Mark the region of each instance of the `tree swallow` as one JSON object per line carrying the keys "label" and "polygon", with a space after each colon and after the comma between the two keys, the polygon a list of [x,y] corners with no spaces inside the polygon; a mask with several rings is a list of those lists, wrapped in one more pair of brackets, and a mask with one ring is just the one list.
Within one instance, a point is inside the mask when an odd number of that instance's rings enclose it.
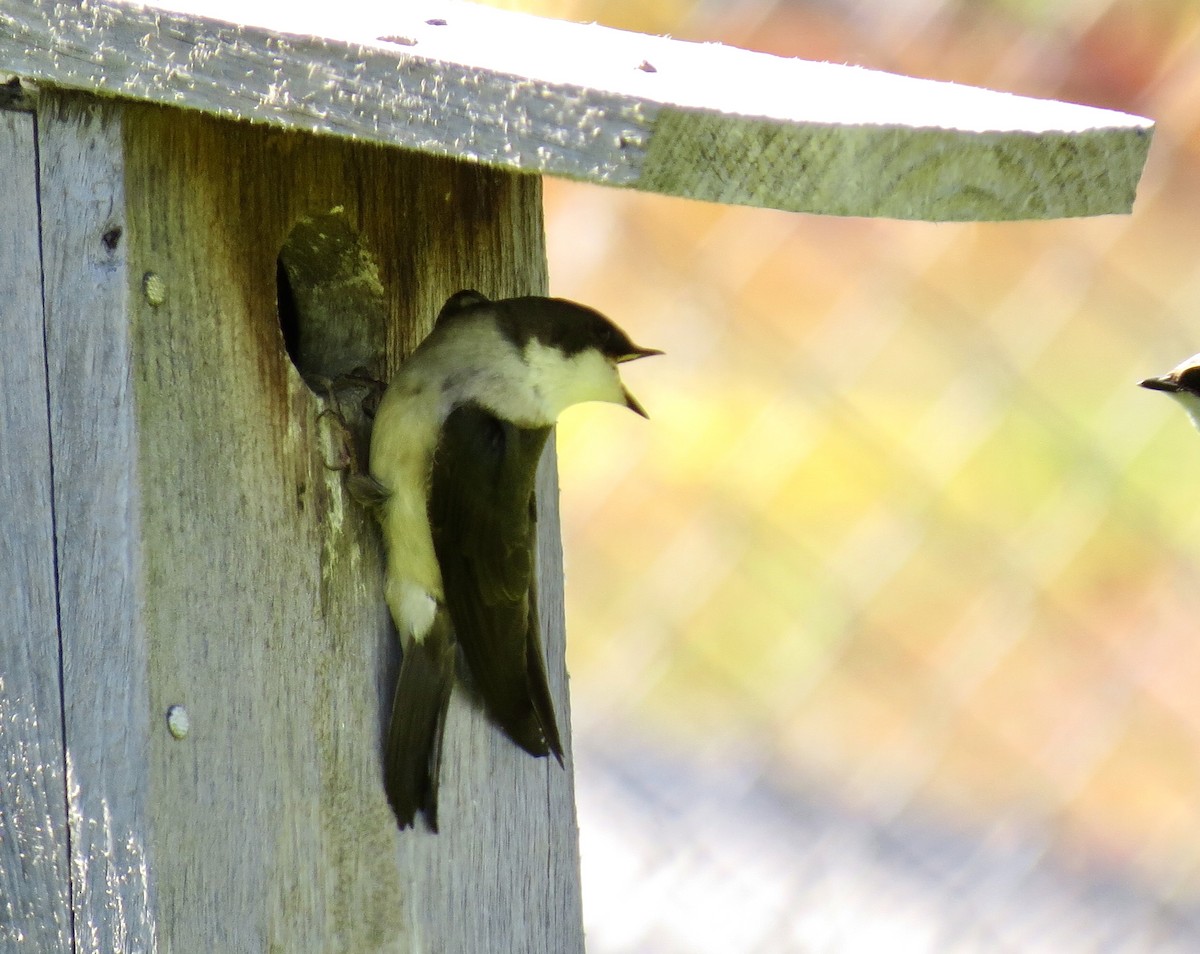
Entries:
{"label": "tree swallow", "polygon": [[1195,426],[1200,430],[1200,353],[1187,359],[1165,374],[1160,376],[1148,378],[1138,383],[1143,387],[1168,393],[1180,403]]}
{"label": "tree swallow", "polygon": [[401,829],[410,826],[419,810],[437,831],[437,794],[443,724],[453,682],[457,645],[488,716],[519,746],[534,756],[554,755],[561,764],[563,752],[548,683],[536,605],[535,475],[551,427],[566,407],[589,400],[616,403],[647,416],[619,379],[618,364],[662,352],[637,346],[607,318],[590,308],[562,299],[524,297],[493,301],[474,291],[461,291],[446,301],[430,334],[404,363],[382,397],[371,432],[370,477],[357,491],[376,505],[387,552],[385,596],[402,644],[403,656],[385,748],[385,788]]}

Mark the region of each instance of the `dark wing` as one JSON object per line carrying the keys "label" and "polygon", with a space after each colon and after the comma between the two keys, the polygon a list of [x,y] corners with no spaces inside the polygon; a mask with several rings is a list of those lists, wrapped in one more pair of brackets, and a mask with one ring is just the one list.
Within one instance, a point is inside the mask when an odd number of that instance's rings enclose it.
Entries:
{"label": "dark wing", "polygon": [[476,406],[455,409],[443,427],[433,467],[430,497],[430,516],[446,601],[457,639],[474,684],[490,717],[522,748],[536,756],[554,755],[562,762],[562,747],[547,679],[536,604],[536,511],[534,491],[536,469],[551,429],[522,429],[500,420]]}
{"label": "dark wing", "polygon": [[412,825],[418,809],[423,812],[432,830],[437,831],[437,798],[444,722],[454,678],[454,654],[449,632],[450,624],[443,608],[438,613],[430,630],[420,642],[413,641],[404,651],[385,746],[385,789],[401,830]]}

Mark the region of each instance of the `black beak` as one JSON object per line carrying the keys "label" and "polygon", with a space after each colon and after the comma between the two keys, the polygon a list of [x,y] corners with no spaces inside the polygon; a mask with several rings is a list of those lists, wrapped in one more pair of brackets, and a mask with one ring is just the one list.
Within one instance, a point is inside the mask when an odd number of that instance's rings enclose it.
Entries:
{"label": "black beak", "polygon": [[628,408],[641,416],[648,419],[648,414],[634,396],[625,388],[623,388],[624,397]]}
{"label": "black beak", "polygon": [[[664,354],[662,350],[641,347],[634,345],[632,351],[615,359],[618,364],[625,363],[642,358]],[[628,408],[643,417],[648,419],[648,414],[640,404],[627,389],[623,388],[626,404]]]}
{"label": "black beak", "polygon": [[634,345],[634,350],[627,354],[621,356],[616,359],[617,363],[624,363],[642,358],[664,354],[664,352],[658,349],[642,348]]}
{"label": "black beak", "polygon": [[1145,379],[1139,382],[1139,386],[1149,389],[1167,392],[1177,392],[1181,390],[1179,384],[1169,376],[1163,377],[1153,377]]}

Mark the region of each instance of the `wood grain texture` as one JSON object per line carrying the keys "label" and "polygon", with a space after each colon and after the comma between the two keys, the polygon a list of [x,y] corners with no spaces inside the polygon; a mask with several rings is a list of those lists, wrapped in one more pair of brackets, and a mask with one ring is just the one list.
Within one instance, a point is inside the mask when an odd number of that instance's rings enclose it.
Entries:
{"label": "wood grain texture", "polygon": [[1045,218],[1129,211],[1149,146],[1152,122],[1126,114],[829,64],[789,60],[712,44],[696,44],[503,12],[451,0],[420,0],[400,5],[348,0],[334,5],[257,3],[252,0],[162,0],[154,7],[76,0],[0,0],[0,69],[36,81],[316,132],[362,139],[509,168],[716,201],[831,214],[948,220]]}
{"label": "wood grain texture", "polygon": [[151,715],[147,707],[147,632],[144,625],[141,585],[145,555],[139,543],[138,427],[131,385],[133,358],[128,315],[128,280],[124,216],[125,193],[119,109],[45,97],[38,118],[46,342],[54,484],[73,907],[76,951],[93,952],[152,950],[155,942],[147,858],[147,750]]}
{"label": "wood grain texture", "polygon": [[[358,299],[360,314],[342,315],[374,349],[370,366],[385,376],[428,329],[445,297],[464,286],[498,297],[545,290],[539,180],[474,165],[329,138],[321,139],[139,104],[125,115],[126,177],[142,185],[126,197],[129,274],[153,277],[154,294],[131,300],[145,626],[149,634],[150,826],[159,941],[170,951],[582,951],[576,835],[570,773],[524,755],[476,713],[460,691],[452,702],[442,772],[441,835],[397,830],[382,787],[381,745],[398,655],[382,595],[381,546],[373,517],[345,495],[343,474],[325,466],[339,455],[339,431],[287,357],[276,311],[276,257],[293,226],[340,220],[323,234],[353,236],[353,253],[372,292]],[[560,595],[547,610],[560,712],[566,714]],[[322,282],[347,283],[344,260],[309,281],[301,307],[323,307]],[[185,740],[170,738],[160,717],[171,704],[187,706],[192,730]],[[299,257],[291,269],[321,269],[321,259]],[[558,532],[552,506],[543,523],[547,535]]]}
{"label": "wood grain texture", "polygon": [[43,334],[34,121],[31,115],[0,110],[0,169],[5,170],[5,186],[0,195],[0,299],[0,448],[0,485],[5,503],[0,509],[0,699],[0,949],[63,952],[71,950],[70,894],[68,880],[65,770],[51,495],[50,435],[46,399],[46,360]]}

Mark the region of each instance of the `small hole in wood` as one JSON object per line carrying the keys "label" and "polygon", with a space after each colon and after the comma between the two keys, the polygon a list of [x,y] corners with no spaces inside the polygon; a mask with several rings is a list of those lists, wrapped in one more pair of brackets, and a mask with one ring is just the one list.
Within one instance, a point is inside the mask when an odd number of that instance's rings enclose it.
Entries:
{"label": "small hole in wood", "polygon": [[310,390],[327,397],[332,382],[356,372],[379,376],[386,324],[386,301],[378,265],[340,208],[325,214],[302,218],[296,222],[278,254],[276,270],[277,309],[281,335],[287,354]]}
{"label": "small hole in wood", "polygon": [[104,247],[110,254],[117,250],[122,234],[122,228],[118,226],[110,227],[102,236],[101,240]]}

